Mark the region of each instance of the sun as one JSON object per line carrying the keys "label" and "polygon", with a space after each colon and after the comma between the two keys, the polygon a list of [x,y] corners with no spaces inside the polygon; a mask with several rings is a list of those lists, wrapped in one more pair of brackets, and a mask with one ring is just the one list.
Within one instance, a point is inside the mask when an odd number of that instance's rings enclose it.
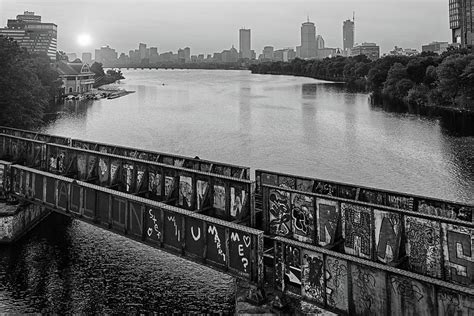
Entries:
{"label": "sun", "polygon": [[81,33],[77,38],[77,43],[81,46],[83,47],[88,46],[92,43],[92,39],[90,35],[86,33]]}

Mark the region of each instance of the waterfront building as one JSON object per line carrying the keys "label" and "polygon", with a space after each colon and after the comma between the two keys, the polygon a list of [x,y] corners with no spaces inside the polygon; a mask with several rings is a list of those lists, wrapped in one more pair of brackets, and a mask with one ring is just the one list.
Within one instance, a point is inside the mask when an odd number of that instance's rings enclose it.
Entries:
{"label": "waterfront building", "polygon": [[284,49],[275,50],[273,54],[273,61],[281,61],[286,62],[290,61],[296,57],[296,55],[294,49],[290,48],[282,48]]}
{"label": "waterfront building", "polygon": [[405,49],[401,48],[402,47],[395,46],[393,50],[392,50],[386,55],[397,56],[414,56],[419,54],[419,52],[418,50],[409,48]]}
{"label": "waterfront building", "polygon": [[154,63],[158,62],[159,56],[158,52],[158,48],[156,47],[150,47],[149,52],[149,59],[150,63]]}
{"label": "waterfront building", "polygon": [[431,42],[430,44],[422,45],[422,52],[433,52],[438,54],[442,54],[444,52],[448,50],[449,44],[448,42],[438,42],[434,41],[436,42]]}
{"label": "waterfront building", "polygon": [[262,59],[265,61],[272,61],[274,56],[274,47],[272,46],[265,46],[262,52]]}
{"label": "waterfront building", "polygon": [[33,14],[34,12],[25,11],[23,15],[17,15],[16,19],[9,19],[7,22],[7,28],[0,28],[0,36],[11,38],[17,42],[20,47],[25,48],[28,52],[43,53],[47,55],[50,59],[52,61],[56,60],[57,44],[57,25],[53,23],[41,23],[41,16]]}
{"label": "waterfront building", "polygon": [[361,44],[358,44],[350,50],[350,56],[366,55],[369,59],[374,60],[378,59],[380,56],[380,47],[378,46],[374,43],[367,43],[365,42]]}
{"label": "waterfront building", "polygon": [[221,61],[225,63],[228,63],[237,62],[239,58],[239,54],[237,50],[236,50],[233,45],[229,50],[225,50],[221,52]]}
{"label": "waterfront building", "polygon": [[105,66],[113,64],[113,63],[117,60],[118,54],[115,50],[116,49],[111,48],[107,45],[108,46],[103,46],[99,49],[95,49],[95,61],[101,63]]}
{"label": "waterfront building", "polygon": [[139,43],[139,48],[138,48],[140,59],[141,60],[146,58],[146,54],[147,46],[145,43]]}
{"label": "waterfront building", "polygon": [[331,58],[337,55],[337,49],[335,48],[320,48],[322,49],[317,49],[316,56],[317,59]]}
{"label": "waterfront building", "polygon": [[450,28],[452,32],[452,43],[457,44],[464,48],[474,49],[474,0],[449,0],[449,18]]}
{"label": "waterfront building", "polygon": [[248,59],[252,59],[251,50],[251,30],[249,29],[240,29],[239,32],[239,52],[240,58]]}
{"label": "waterfront building", "polygon": [[90,71],[89,65],[85,63],[79,62],[74,63],[70,62],[59,61],[55,64],[56,70],[60,79],[62,80],[62,87],[63,94],[78,94],[88,92],[92,89],[94,82],[94,73]]}
{"label": "waterfront building", "polygon": [[84,52],[83,54],[82,52],[82,62],[86,64],[91,64],[92,62],[92,53],[88,52]]}
{"label": "waterfront building", "polygon": [[178,61],[181,63],[185,63],[190,62],[191,58],[190,49],[191,48],[187,47],[183,49],[178,49]]}
{"label": "waterfront building", "polygon": [[354,47],[355,39],[355,21],[353,16],[353,20],[348,19],[343,22],[343,52],[347,55],[349,55],[350,50]]}
{"label": "waterfront building", "polygon": [[309,22],[309,17],[307,22],[302,23],[301,30],[301,48],[300,57],[305,59],[308,58],[312,58],[316,57],[316,47],[317,49],[316,40],[316,28],[314,23]]}
{"label": "waterfront building", "polygon": [[316,40],[316,49],[321,49],[325,48],[325,42],[322,36],[321,35],[317,35]]}

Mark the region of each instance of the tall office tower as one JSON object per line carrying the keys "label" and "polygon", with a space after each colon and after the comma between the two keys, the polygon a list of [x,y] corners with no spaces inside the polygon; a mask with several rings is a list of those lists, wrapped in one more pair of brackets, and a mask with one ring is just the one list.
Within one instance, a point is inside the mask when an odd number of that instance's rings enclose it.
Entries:
{"label": "tall office tower", "polygon": [[449,0],[449,12],[450,28],[452,31],[452,42],[458,44],[462,46],[460,47],[474,49],[474,0]]}
{"label": "tall office tower", "polygon": [[240,29],[239,32],[239,50],[240,58],[252,59],[251,48],[251,30],[249,29]]}
{"label": "tall office tower", "polygon": [[145,59],[146,57],[147,45],[143,43],[139,43],[139,49],[140,59]]}
{"label": "tall office tower", "polygon": [[354,35],[355,21],[353,16],[353,20],[349,20],[349,19],[343,22],[343,50],[346,55],[350,55],[347,53],[354,47],[355,33]]}
{"label": "tall office tower", "polygon": [[325,42],[322,36],[321,35],[317,35],[316,40],[316,47],[317,49],[321,49],[325,48]]}
{"label": "tall office tower", "polygon": [[45,53],[50,59],[52,61],[56,60],[57,42],[57,25],[53,23],[41,23],[41,16],[33,14],[34,12],[25,11],[23,15],[17,15],[16,19],[9,19],[7,22],[7,27],[0,29],[0,35],[11,38],[17,42],[19,46],[25,48],[30,52]]}
{"label": "tall office tower", "polygon": [[309,22],[309,17],[307,22],[302,23],[301,30],[301,58],[316,58],[316,29],[314,23]]}

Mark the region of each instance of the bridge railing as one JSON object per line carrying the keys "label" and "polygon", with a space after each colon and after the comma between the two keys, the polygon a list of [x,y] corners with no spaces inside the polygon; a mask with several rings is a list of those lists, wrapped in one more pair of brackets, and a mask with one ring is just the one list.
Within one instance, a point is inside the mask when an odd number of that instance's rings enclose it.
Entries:
{"label": "bridge railing", "polygon": [[31,139],[45,142],[71,146],[91,150],[103,152],[130,157],[154,162],[158,162],[211,173],[241,179],[250,180],[250,168],[248,167],[189,157],[128,147],[76,139],[23,130],[5,127],[0,127],[0,133],[28,139]]}
{"label": "bridge railing", "polygon": [[320,247],[281,237],[274,237],[274,265],[273,284],[274,288],[291,295],[316,304],[339,314],[350,315],[469,315],[474,308],[474,293],[473,289],[437,279],[345,254],[339,253]]}
{"label": "bridge railing", "polygon": [[261,287],[263,279],[263,232],[255,229],[222,220],[140,197],[65,177],[18,165],[11,165],[11,174],[12,192],[19,197],[94,224],[153,246],[165,249],[170,252],[249,281]]}
{"label": "bridge railing", "polygon": [[253,222],[252,216],[254,183],[249,180],[234,178],[187,168],[112,154],[44,142],[10,135],[0,134],[0,158],[57,174],[64,175],[80,180],[159,201],[186,209],[204,213],[222,219],[243,222]]}
{"label": "bridge railing", "polygon": [[357,201],[294,190],[264,184],[261,188],[263,195],[264,231],[271,236],[279,236],[322,247],[338,252],[392,266],[396,266],[409,271],[463,285],[474,287],[474,223],[427,214],[420,213]]}

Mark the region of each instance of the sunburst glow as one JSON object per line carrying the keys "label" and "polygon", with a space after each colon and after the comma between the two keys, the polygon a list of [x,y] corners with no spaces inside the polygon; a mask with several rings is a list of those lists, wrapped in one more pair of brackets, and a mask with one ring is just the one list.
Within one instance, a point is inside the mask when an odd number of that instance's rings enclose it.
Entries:
{"label": "sunburst glow", "polygon": [[89,46],[92,42],[92,38],[89,34],[85,33],[81,33],[77,38],[77,43],[81,46]]}

